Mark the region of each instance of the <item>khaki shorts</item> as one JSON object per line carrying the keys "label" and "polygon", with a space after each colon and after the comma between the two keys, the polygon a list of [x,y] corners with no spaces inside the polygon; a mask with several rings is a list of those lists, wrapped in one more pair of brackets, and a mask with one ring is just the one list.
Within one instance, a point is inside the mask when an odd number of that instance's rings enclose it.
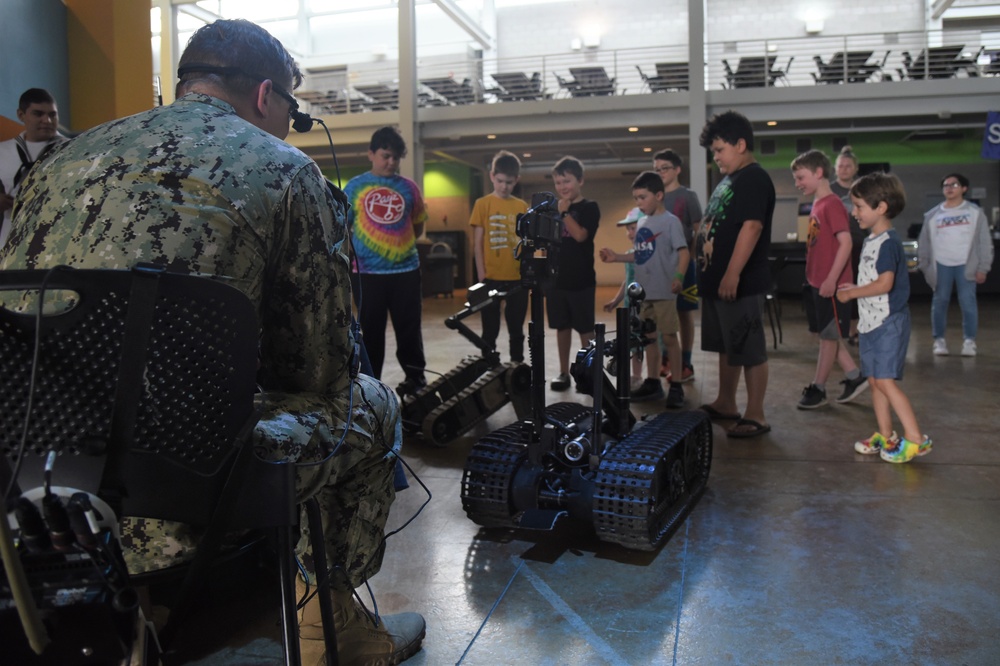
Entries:
{"label": "khaki shorts", "polygon": [[655,324],[657,333],[663,335],[672,335],[678,333],[680,326],[676,303],[674,299],[668,300],[648,300],[643,302],[641,308],[640,317],[644,319],[651,319]]}

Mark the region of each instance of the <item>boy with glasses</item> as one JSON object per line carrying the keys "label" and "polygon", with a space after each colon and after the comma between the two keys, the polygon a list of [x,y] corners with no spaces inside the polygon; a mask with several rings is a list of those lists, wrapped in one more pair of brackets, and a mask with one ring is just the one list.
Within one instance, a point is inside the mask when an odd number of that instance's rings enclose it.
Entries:
{"label": "boy with glasses", "polygon": [[[663,205],[666,210],[676,216],[681,222],[689,248],[693,247],[693,228],[702,219],[702,209],[697,194],[692,190],[680,184],[679,177],[682,171],[683,161],[678,153],[670,149],[665,149],[655,154],[653,160],[654,170],[660,177],[664,187]],[[698,294],[695,262],[691,260],[685,273],[682,289],[675,300],[680,322],[680,338],[682,362],[682,370],[679,377],[675,379],[670,371],[669,362],[664,363],[661,373],[668,381],[689,382],[694,379],[694,369],[692,363],[692,355],[694,343],[695,313],[698,309]]]}

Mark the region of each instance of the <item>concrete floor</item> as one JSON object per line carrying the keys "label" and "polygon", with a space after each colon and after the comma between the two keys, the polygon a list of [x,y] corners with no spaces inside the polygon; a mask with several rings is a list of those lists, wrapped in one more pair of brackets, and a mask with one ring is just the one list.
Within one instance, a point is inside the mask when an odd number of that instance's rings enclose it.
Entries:
{"label": "concrete floor", "polygon": [[[875,430],[869,392],[850,404],[805,411],[794,408],[803,387],[811,381],[817,351],[797,302],[783,301],[784,342],[771,355],[766,407],[773,432],[753,440],[729,440],[717,424],[709,487],[686,522],[659,552],[639,553],[599,541],[585,529],[564,525],[553,532],[482,530],[462,510],[459,489],[465,457],[476,438],[516,419],[509,404],[475,431],[442,449],[411,440],[403,445],[412,487],[399,494],[390,518],[392,527],[405,523],[427,498],[414,476],[429,488],[433,499],[410,526],[389,540],[382,572],[371,581],[381,612],[420,611],[428,621],[424,649],[405,663],[414,665],[577,664],[1000,664],[1000,446],[997,439],[1000,378],[1000,300],[980,300],[979,357],[932,356],[928,301],[912,303],[913,329],[902,386],[914,404],[921,428],[935,440],[933,453],[902,466],[854,453],[851,442]],[[246,620],[226,620],[236,635],[224,645],[195,645],[181,661],[200,664],[270,664],[279,658],[274,616],[261,593],[238,605]],[[453,298],[424,301],[424,334],[429,368],[444,372],[474,348],[441,323],[462,305],[463,291]],[[695,352],[696,380],[685,387],[691,409],[716,396],[717,356]],[[949,341],[954,352],[961,346],[957,305],[950,316]],[[547,376],[556,374],[555,338],[546,332]],[[403,378],[390,353],[384,379],[393,386]],[[586,398],[573,392],[549,393],[549,402]],[[613,291],[600,290],[597,303],[605,302]],[[653,414],[659,403],[636,408]],[[599,314],[612,328],[613,315]]]}

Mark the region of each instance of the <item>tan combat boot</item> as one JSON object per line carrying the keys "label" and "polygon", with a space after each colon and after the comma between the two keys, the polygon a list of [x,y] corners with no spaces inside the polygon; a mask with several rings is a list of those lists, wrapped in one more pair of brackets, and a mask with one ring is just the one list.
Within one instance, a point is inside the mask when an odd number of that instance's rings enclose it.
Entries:
{"label": "tan combat boot", "polygon": [[[393,666],[402,662],[418,651],[425,634],[425,621],[418,613],[403,613],[381,617],[377,626],[374,615],[363,608],[354,598],[352,592],[340,591],[331,591],[334,610],[334,621],[340,663],[353,666]],[[323,666],[325,653],[318,597],[314,597],[299,613],[300,650],[303,664]],[[300,599],[306,587],[300,580],[297,584],[297,594]]]}

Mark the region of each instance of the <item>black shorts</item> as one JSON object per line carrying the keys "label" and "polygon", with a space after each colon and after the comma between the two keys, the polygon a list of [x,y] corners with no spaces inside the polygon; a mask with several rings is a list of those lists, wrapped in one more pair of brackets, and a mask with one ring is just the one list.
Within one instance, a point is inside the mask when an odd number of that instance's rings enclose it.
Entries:
{"label": "black shorts", "polygon": [[695,264],[696,262],[693,260],[689,262],[687,271],[682,284],[682,291],[677,295],[676,302],[677,312],[696,311],[699,307],[699,300],[697,284],[697,278]]}
{"label": "black shorts", "polygon": [[[824,340],[832,340],[845,339],[849,336],[851,309],[849,304],[841,303],[834,297],[821,297],[817,288],[809,286],[804,300],[810,333],[819,333],[820,338]],[[834,313],[835,309],[837,324],[834,323]]]}
{"label": "black shorts", "polygon": [[550,288],[545,290],[547,316],[549,327],[556,330],[572,329],[583,334],[594,331],[596,287],[589,287],[578,290],[570,290]]}

